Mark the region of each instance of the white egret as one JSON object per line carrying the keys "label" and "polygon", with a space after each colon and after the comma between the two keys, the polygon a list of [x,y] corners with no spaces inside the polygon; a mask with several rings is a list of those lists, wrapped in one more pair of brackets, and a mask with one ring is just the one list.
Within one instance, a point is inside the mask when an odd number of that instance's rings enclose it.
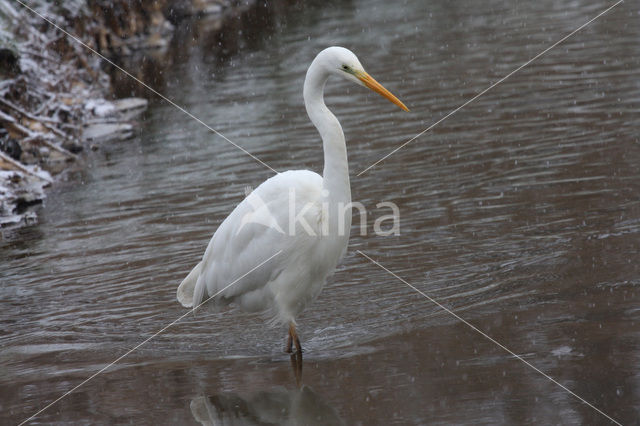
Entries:
{"label": "white egret", "polygon": [[292,352],[292,343],[300,353],[301,347],[296,331],[296,317],[306,305],[318,296],[326,280],[346,251],[351,223],[351,197],[346,145],[341,125],[324,103],[323,94],[325,84],[329,77],[335,75],[364,86],[382,95],[404,110],[409,111],[403,103],[365,72],[357,57],[350,50],[340,47],[329,47],[318,54],[308,69],[303,90],[305,106],[309,117],[321,135],[324,154],[323,176],[309,170],[296,170],[279,173],[265,181],[246,197],[219,226],[208,245],[203,257],[178,287],[177,297],[182,306],[195,308],[211,296],[219,294],[208,303],[219,306],[235,302],[245,311],[266,313],[272,321],[289,325],[287,352]]}

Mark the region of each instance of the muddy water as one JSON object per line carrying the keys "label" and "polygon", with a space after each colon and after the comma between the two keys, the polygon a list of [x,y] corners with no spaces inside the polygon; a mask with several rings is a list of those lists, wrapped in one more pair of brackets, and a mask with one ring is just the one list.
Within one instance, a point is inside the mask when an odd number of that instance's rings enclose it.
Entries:
{"label": "muddy water", "polygon": [[[485,2],[472,7],[461,1],[425,5],[417,2],[358,1],[252,11],[219,33],[202,23],[179,29],[168,63],[143,62],[141,75],[181,105],[277,169],[322,168],[321,145],[303,110],[301,96],[304,71],[317,51],[329,44],[342,44],[355,50],[370,73],[398,95],[413,111],[405,114],[373,94],[341,82],[329,82],[327,101],[343,124],[348,142],[353,198],[368,207],[367,236],[361,236],[356,218],[348,255],[317,301],[298,319],[305,351],[301,391],[297,387],[289,358],[282,354],[285,330],[264,328],[261,318],[233,311],[190,315],[41,414],[36,422],[187,424],[233,418],[241,423],[362,424],[609,424],[607,419],[360,255],[358,249],[450,309],[618,421],[633,425],[640,416],[640,146],[638,127],[640,95],[638,3],[628,1],[360,177],[357,173],[605,8],[604,2]],[[39,214],[43,223],[17,231],[4,231],[1,248],[0,419],[8,424],[22,421],[184,313],[175,299],[175,287],[201,255],[216,226],[243,197],[245,186],[256,186],[273,173],[170,106],[156,99],[143,120],[138,137],[88,154],[88,168],[57,184]],[[399,205],[402,235],[387,237],[372,235],[374,221],[389,211],[375,206],[386,200]],[[120,91],[138,90],[134,86],[121,84]]]}

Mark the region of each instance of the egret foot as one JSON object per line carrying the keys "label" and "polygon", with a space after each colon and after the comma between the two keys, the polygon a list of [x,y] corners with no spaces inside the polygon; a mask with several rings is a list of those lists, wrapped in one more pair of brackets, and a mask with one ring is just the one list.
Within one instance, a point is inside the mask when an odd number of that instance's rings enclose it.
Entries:
{"label": "egret foot", "polygon": [[289,324],[289,329],[286,349],[284,350],[288,353],[293,353],[293,345],[295,342],[296,352],[302,353],[301,344],[296,332],[295,325],[292,323]]}

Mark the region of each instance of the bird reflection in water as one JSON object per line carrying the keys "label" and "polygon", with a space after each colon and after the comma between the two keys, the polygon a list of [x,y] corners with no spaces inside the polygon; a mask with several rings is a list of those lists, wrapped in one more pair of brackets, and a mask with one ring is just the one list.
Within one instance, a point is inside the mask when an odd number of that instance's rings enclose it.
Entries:
{"label": "bird reflection in water", "polygon": [[191,411],[196,421],[206,426],[225,425],[344,425],[345,423],[334,409],[319,395],[310,387],[302,384],[302,352],[297,352],[291,355],[291,365],[297,386],[293,389],[289,389],[279,386],[245,395],[238,394],[231,392],[226,392],[210,396],[203,396],[192,399],[190,406]]}
{"label": "bird reflection in water", "polygon": [[302,370],[303,364],[302,351],[296,351],[290,355],[291,363],[292,368],[296,382],[296,387],[299,388],[302,386]]}

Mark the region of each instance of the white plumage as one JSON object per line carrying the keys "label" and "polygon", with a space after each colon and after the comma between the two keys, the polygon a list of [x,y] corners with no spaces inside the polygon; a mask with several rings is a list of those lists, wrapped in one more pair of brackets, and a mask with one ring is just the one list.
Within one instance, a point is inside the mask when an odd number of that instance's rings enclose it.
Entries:
{"label": "white plumage", "polygon": [[291,353],[293,343],[301,350],[295,330],[295,318],[320,292],[327,278],[333,271],[346,250],[351,222],[351,199],[345,138],[339,122],[324,104],[323,93],[325,83],[330,75],[336,75],[365,86],[383,95],[402,108],[408,110],[402,103],[366,73],[355,55],[342,47],[330,47],[319,53],[309,67],[304,84],[304,99],[308,115],[322,137],[324,154],[324,167],[323,176],[307,170],[286,171],[269,178],[248,195],[221,224],[214,234],[201,260],[178,287],[177,297],[182,306],[195,308],[212,296],[219,294],[206,303],[218,306],[234,302],[244,310],[252,312],[263,311],[268,313],[274,321],[289,325],[289,339],[287,349]]}

